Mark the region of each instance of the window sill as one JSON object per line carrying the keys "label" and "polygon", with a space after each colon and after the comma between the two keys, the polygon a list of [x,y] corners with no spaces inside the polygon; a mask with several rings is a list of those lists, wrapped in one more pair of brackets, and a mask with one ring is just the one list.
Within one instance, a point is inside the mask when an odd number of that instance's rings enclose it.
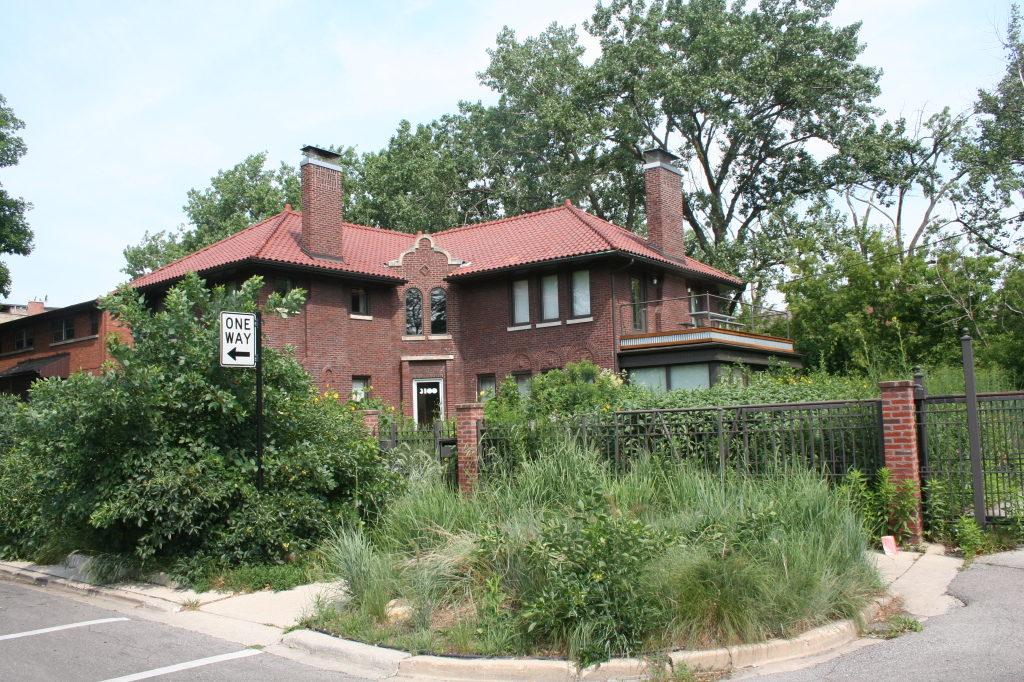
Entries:
{"label": "window sill", "polygon": [[34,350],[34,346],[30,346],[32,347],[28,347],[11,351],[0,353],[0,357],[10,356],[13,355],[30,352]]}
{"label": "window sill", "polygon": [[350,319],[360,320],[364,320],[368,321],[373,320],[373,316],[356,314],[350,314]]}
{"label": "window sill", "polygon": [[404,341],[419,341],[426,340],[426,335],[404,335],[400,338]]}
{"label": "window sill", "polygon": [[532,324],[528,324],[524,325],[514,326],[507,327],[507,331],[510,332],[528,330],[532,328]]}
{"label": "window sill", "polygon": [[558,320],[556,321],[544,322],[536,324],[536,328],[542,328],[558,326],[562,326],[562,321]]}
{"label": "window sill", "polygon": [[427,338],[430,340],[452,340],[452,336],[450,334],[440,335],[436,335],[432,334]]}
{"label": "window sill", "polygon": [[582,323],[593,322],[593,316],[590,317],[578,318],[566,320],[566,324],[577,324]]}
{"label": "window sill", "polygon": [[90,335],[88,336],[80,337],[57,342],[51,342],[50,347],[58,346],[89,340],[98,339],[100,335]]}

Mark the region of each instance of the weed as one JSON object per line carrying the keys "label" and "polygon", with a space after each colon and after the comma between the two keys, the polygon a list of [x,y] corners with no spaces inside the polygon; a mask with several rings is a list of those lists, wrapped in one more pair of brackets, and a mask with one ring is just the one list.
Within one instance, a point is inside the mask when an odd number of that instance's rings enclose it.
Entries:
{"label": "weed", "polygon": [[192,611],[199,610],[201,606],[201,600],[197,598],[190,598],[180,601],[179,606],[181,611]]}
{"label": "weed", "polygon": [[922,627],[919,621],[908,615],[899,614],[891,617],[888,621],[886,629],[882,631],[881,637],[885,639],[892,639],[908,632],[918,632],[922,631]]}

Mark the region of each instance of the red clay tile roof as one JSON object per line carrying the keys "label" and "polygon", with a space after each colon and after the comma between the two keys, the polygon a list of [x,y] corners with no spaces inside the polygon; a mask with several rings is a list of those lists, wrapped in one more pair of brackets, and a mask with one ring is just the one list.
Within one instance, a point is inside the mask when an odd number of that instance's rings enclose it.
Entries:
{"label": "red clay tile roof", "polygon": [[[735,286],[742,284],[739,280],[691,258],[680,260],[669,257],[649,246],[646,239],[570,205],[434,233],[436,243],[465,264],[451,274],[455,277],[584,255],[615,251],[663,263],[699,276]],[[142,288],[182,277],[189,271],[202,272],[247,260],[266,261],[400,280],[386,265],[413,244],[414,235],[346,223],[342,223],[344,263],[314,259],[301,250],[301,214],[287,208],[285,211],[135,280],[131,285]]]}
{"label": "red clay tile roof", "polygon": [[400,277],[383,265],[409,246],[412,236],[407,234],[345,223],[344,263],[314,259],[301,250],[301,214],[290,209],[278,214],[141,277],[133,282],[132,286],[142,288],[182,277],[190,271],[203,272],[226,265],[251,260],[278,262],[284,264],[316,267],[334,271],[376,276],[399,281]]}
{"label": "red clay tile roof", "polygon": [[456,277],[494,270],[613,250],[668,264],[702,277],[714,279],[734,286],[743,285],[739,280],[689,257],[681,260],[666,256],[649,245],[646,239],[568,204],[555,208],[494,221],[457,228],[432,234],[436,241],[453,256],[469,263],[451,274]]}

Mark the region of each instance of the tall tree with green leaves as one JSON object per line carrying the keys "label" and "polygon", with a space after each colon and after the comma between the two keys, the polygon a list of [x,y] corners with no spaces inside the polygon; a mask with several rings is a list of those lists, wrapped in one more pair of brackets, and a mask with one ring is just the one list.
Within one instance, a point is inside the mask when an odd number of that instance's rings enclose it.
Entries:
{"label": "tall tree with green leaves", "polygon": [[[0,184],[0,253],[27,255],[31,252],[33,235],[26,219],[26,214],[33,206],[22,198],[11,196]],[[23,139],[15,133],[24,127],[24,123],[15,116],[13,110],[6,106],[6,99],[0,94],[0,168],[16,165],[27,149]],[[9,295],[11,282],[10,271],[4,263],[0,261],[0,295],[5,296]]]}
{"label": "tall tree with green leaves", "polygon": [[295,168],[283,163],[277,171],[265,169],[267,152],[262,152],[250,156],[227,171],[221,170],[211,180],[211,186],[202,191],[193,189],[188,192],[188,203],[183,207],[190,224],[173,231],[162,230],[152,235],[147,231],[139,245],[126,247],[123,251],[127,265],[122,270],[133,279],[204,247],[210,245],[283,210],[286,203],[290,203],[298,210],[301,206],[301,191],[299,178]]}
{"label": "tall tree with green leaves", "polygon": [[1003,43],[1005,50],[1006,71],[999,83],[991,90],[980,89],[975,107],[978,130],[977,144],[964,149],[958,160],[961,167],[969,170],[968,180],[960,196],[963,205],[962,222],[976,240],[984,246],[1024,264],[1021,248],[1024,244],[1024,212],[1020,209],[1024,198],[1024,38],[1020,8],[1013,4]]}

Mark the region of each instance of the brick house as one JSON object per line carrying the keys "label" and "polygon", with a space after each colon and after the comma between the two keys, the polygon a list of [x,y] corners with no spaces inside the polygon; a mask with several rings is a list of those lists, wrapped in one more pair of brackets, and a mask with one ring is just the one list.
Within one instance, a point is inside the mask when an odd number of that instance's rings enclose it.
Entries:
{"label": "brick house", "polygon": [[28,304],[25,315],[12,315],[6,321],[0,322],[0,393],[13,393],[24,397],[33,381],[40,378],[55,377],[67,378],[72,373],[80,370],[95,374],[109,357],[106,351],[105,338],[112,331],[127,339],[129,334],[111,319],[108,313],[99,309],[96,299],[61,308],[44,308],[43,302],[33,301]]}
{"label": "brick house", "polygon": [[709,386],[739,361],[761,369],[773,359],[800,365],[789,339],[752,332],[753,327],[727,313],[730,299],[719,296],[742,289],[741,281],[684,255],[680,170],[670,164],[676,158],[660,149],[646,153],[648,237],[643,238],[575,207],[569,202],[551,209],[430,234],[413,235],[343,222],[342,172],[333,153],[306,146],[301,166],[303,213],[291,208],[134,281],[131,285],[156,299],[189,271],[196,271],[211,284],[234,285],[254,275],[265,276],[265,292],[300,287],[309,293],[300,316],[264,320],[269,344],[294,346],[297,358],[321,386],[330,386],[344,394],[368,391],[421,422],[448,411],[450,405],[472,401],[511,374],[520,383],[529,377],[583,358],[614,370],[627,369],[634,380],[665,388]]}

